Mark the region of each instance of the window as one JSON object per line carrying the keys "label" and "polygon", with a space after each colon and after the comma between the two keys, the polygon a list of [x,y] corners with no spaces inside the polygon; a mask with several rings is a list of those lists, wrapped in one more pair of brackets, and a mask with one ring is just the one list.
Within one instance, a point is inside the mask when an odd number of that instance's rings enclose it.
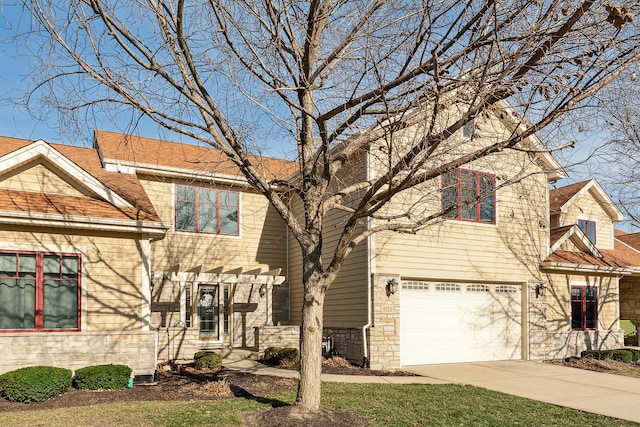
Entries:
{"label": "window", "polygon": [[226,235],[239,235],[239,216],[238,211],[239,197],[237,192],[226,191],[208,188],[185,186],[179,185],[176,192],[176,230]]}
{"label": "window", "polygon": [[578,226],[592,243],[596,245],[596,222],[588,220],[578,220]]}
{"label": "window", "polygon": [[467,138],[471,138],[473,137],[474,125],[474,121],[472,120],[464,124],[462,129],[463,131],[463,137]]}
{"label": "window", "polygon": [[0,330],[79,330],[80,290],[80,257],[76,255],[69,255],[41,253],[0,252]]}
{"label": "window", "polygon": [[586,286],[571,286],[571,324],[572,330],[597,330],[597,288]]}
{"label": "window", "polygon": [[489,174],[473,171],[461,169],[457,169],[443,174],[442,179],[443,194],[442,198],[443,208],[446,218],[483,223],[495,223],[495,176]]}

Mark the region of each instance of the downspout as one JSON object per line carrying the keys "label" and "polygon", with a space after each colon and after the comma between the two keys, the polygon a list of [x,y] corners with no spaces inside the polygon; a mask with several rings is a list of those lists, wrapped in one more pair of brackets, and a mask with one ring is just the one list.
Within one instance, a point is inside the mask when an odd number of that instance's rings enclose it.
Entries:
{"label": "downspout", "polygon": [[[368,349],[367,335],[367,330],[371,327],[372,321],[372,277],[374,273],[373,269],[372,255],[374,252],[371,247],[373,244],[373,236],[368,236],[366,241],[367,247],[367,323],[362,326],[363,352],[363,359],[362,368],[369,368],[370,364]],[[367,151],[366,155],[367,162],[366,177],[368,181],[371,179],[372,171],[372,165],[370,157]],[[371,226],[371,218],[367,216],[366,223],[367,231]]]}

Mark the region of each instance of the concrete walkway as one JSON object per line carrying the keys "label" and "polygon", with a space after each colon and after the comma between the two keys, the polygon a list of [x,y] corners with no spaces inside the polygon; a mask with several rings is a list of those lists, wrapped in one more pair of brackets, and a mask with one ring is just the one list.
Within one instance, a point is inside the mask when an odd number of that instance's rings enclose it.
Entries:
{"label": "concrete walkway", "polygon": [[[455,383],[472,385],[561,406],[632,421],[640,422],[640,379],[553,365],[541,362],[521,361],[504,361],[438,365],[407,366],[402,369],[419,375],[413,377],[391,376],[387,377],[377,376],[336,375],[322,374],[322,381],[335,382],[365,383],[406,384],[412,383],[431,384]],[[256,374],[297,378],[298,372],[268,367],[256,362],[251,352],[239,350],[234,350],[223,356],[223,366],[228,368]]]}

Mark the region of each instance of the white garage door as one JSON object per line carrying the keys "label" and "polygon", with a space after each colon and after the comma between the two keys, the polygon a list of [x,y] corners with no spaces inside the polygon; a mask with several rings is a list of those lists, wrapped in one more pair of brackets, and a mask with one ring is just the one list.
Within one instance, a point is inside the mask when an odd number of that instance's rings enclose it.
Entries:
{"label": "white garage door", "polygon": [[521,290],[519,286],[511,285],[403,281],[400,293],[400,351],[401,365],[431,364],[516,359],[522,359],[522,325]]}

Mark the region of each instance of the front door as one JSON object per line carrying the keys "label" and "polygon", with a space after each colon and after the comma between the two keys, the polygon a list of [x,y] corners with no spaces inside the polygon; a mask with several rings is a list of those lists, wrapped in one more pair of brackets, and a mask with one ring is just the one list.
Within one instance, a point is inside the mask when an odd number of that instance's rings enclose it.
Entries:
{"label": "front door", "polygon": [[229,291],[227,285],[202,285],[198,287],[197,304],[197,308],[199,327],[199,331],[202,338],[227,342],[229,338],[229,318],[228,301]]}

